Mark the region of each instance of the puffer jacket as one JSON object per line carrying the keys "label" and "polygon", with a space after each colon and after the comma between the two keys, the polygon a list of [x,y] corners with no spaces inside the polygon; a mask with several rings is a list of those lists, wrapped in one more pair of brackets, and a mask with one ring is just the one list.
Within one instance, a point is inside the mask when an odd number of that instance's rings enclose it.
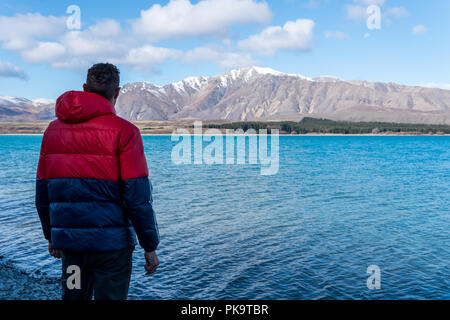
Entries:
{"label": "puffer jacket", "polygon": [[159,233],[152,203],[152,191],[141,136],[137,127],[116,115],[114,107],[108,100],[97,94],[86,92],[69,91],[58,98],[55,106],[57,119],[50,124],[43,137],[37,173],[36,190],[36,205],[45,238],[50,241],[55,249],[79,252],[101,252],[121,249],[135,245],[136,233],[140,244],[147,251],[155,251],[159,242]]}

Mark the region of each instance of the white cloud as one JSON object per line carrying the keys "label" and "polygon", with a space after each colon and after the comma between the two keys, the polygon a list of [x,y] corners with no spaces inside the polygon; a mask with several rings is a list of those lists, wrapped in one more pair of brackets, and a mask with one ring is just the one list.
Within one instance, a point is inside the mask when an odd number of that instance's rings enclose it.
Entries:
{"label": "white cloud", "polygon": [[8,62],[4,62],[0,60],[0,77],[9,77],[18,78],[24,80],[28,80],[28,77],[23,70],[19,67],[15,66],[12,64]]}
{"label": "white cloud", "polygon": [[92,36],[104,38],[117,36],[122,32],[120,23],[112,19],[106,19],[101,21],[100,21],[94,25],[90,26],[88,29],[88,33],[92,35]]}
{"label": "white cloud", "polygon": [[102,57],[114,56],[122,54],[126,47],[124,49],[125,40],[120,37],[114,38],[107,38],[94,36],[87,31],[71,31],[65,34],[60,40],[61,44],[67,49],[68,54],[79,57],[87,57],[91,56]]}
{"label": "white cloud", "polygon": [[95,62],[105,61],[109,61],[109,59],[97,59],[91,58],[93,59],[77,57],[75,58],[71,57],[73,58],[68,58],[57,60],[50,62],[50,64],[53,68],[60,69],[68,69],[72,70],[83,71],[84,70]]}
{"label": "white cloud", "polygon": [[[18,52],[24,60],[34,63],[49,63],[53,68],[73,69],[78,70],[86,67],[95,62],[102,61],[112,61],[134,67],[140,62],[142,68],[152,63],[160,63],[173,56],[173,50],[148,46],[142,46],[135,36],[122,30],[120,23],[112,19],[102,20],[82,31],[68,30],[65,24],[66,18],[59,18],[37,14],[28,14],[11,17],[0,17],[0,28],[8,26],[8,30],[13,30],[12,32],[0,33],[0,41],[5,49]],[[39,41],[46,38],[48,41]]]}
{"label": "white cloud", "polygon": [[94,56],[103,58],[110,57],[119,57],[125,54],[128,50],[136,45],[136,41],[132,35],[123,31],[120,24],[120,22],[110,19],[100,21],[83,31],[79,31],[75,30],[66,32],[59,40],[64,47],[67,48],[68,54],[78,57],[85,57]]}
{"label": "white cloud", "polygon": [[339,31],[329,31],[325,32],[325,37],[328,39],[333,39],[342,40],[348,38],[348,35],[346,33]]}
{"label": "white cloud", "polygon": [[177,50],[166,48],[156,47],[149,45],[147,45],[142,47],[134,48],[129,51],[124,59],[119,59],[117,63],[123,63],[136,66],[143,66],[148,65],[159,64],[169,59],[179,58],[181,56],[181,52]]}
{"label": "white cloud", "polygon": [[[44,16],[38,13],[18,15],[11,17],[0,16],[0,30],[9,30],[0,34],[0,44],[6,49],[18,53],[23,60],[34,63],[45,63],[54,68],[81,70],[96,62],[106,61],[139,70],[154,70],[157,65],[172,59],[182,63],[197,61],[216,62],[221,68],[231,68],[244,67],[259,64],[253,57],[253,53],[269,55],[281,50],[301,51],[310,49],[315,25],[312,20],[287,21],[283,26],[273,26],[265,28],[259,33],[236,43],[236,39],[226,32],[233,26],[246,23],[264,23],[269,21],[272,15],[266,2],[257,0],[201,0],[196,2],[185,0],[171,0],[165,5],[153,5],[150,9],[141,11],[141,17],[122,24],[118,21],[111,19],[101,20],[80,30],[68,30],[66,24],[67,17]],[[225,35],[222,45],[202,44],[184,51],[168,47],[157,46],[155,42],[174,37],[189,37],[207,35],[216,36]],[[25,74],[8,64],[8,72],[2,71],[5,75],[15,71],[17,77],[25,78]],[[345,36],[337,32],[333,37],[340,38]],[[7,69],[3,63],[2,68]]]}
{"label": "white cloud", "polygon": [[310,49],[313,36],[313,30],[315,25],[314,21],[307,19],[298,19],[295,21],[287,21],[284,26],[272,26],[265,29],[260,34],[253,35],[246,39],[238,42],[238,48],[255,52],[264,55],[271,55],[275,53],[279,50],[300,51],[305,51]]}
{"label": "white cloud", "polygon": [[59,43],[55,42],[38,42],[36,46],[28,50],[23,51],[21,54],[24,59],[30,62],[51,62],[57,60],[62,57],[63,57],[66,51],[65,47]]}
{"label": "white cloud", "polygon": [[[174,36],[218,35],[235,24],[248,23],[264,23],[272,18],[267,3],[254,0],[202,0],[194,4],[187,0],[172,0],[166,6],[156,5],[141,12],[141,18],[133,21],[125,29],[118,21],[111,19],[102,20],[81,30],[69,30],[66,26],[67,17],[44,16],[40,14],[20,14],[12,17],[0,16],[0,30],[8,30],[0,33],[0,43],[4,49],[16,52],[26,61],[34,63],[47,63],[54,68],[71,69],[77,70],[84,69],[94,62],[107,61],[140,70],[144,69],[151,70],[157,65],[173,58],[178,61],[201,60],[215,62],[223,67],[249,65],[255,63],[250,54],[230,51],[234,46],[231,40],[225,42],[227,49],[220,47],[202,47],[185,52],[169,48],[155,46],[152,40],[159,40]],[[141,31],[152,39],[143,40]],[[139,31],[139,26],[146,27]]]}
{"label": "white cloud", "polygon": [[202,0],[193,5],[189,0],[170,0],[168,4],[164,6],[155,3],[150,9],[141,11],[141,17],[133,22],[133,30],[136,34],[145,35],[149,40],[154,42],[164,39],[175,37],[206,35],[217,35],[224,34],[233,24],[256,23],[266,23],[271,20],[272,15],[266,2],[257,2],[253,0]]}
{"label": "white cloud", "polygon": [[246,53],[234,52],[229,52],[225,51],[222,47],[216,46],[204,46],[202,47],[198,47],[185,53],[183,57],[183,61],[188,62],[198,61],[202,61],[217,62],[221,67],[226,69],[233,68],[237,68],[251,66],[258,63],[252,58],[250,54]]}
{"label": "white cloud", "polygon": [[38,13],[34,14],[30,13],[28,14],[20,14],[11,17],[7,16],[0,16],[0,40],[3,44],[4,48],[12,50],[20,50],[31,46],[36,41],[40,39],[53,38],[63,34],[66,30],[66,17],[43,16]]}
{"label": "white cloud", "polygon": [[428,30],[424,25],[420,24],[414,27],[412,31],[414,35],[420,35],[425,34]]}

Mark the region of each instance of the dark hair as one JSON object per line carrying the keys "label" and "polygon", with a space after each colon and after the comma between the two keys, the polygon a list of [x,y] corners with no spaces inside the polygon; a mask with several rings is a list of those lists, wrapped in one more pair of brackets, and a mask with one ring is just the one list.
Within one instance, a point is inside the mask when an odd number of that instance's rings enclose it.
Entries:
{"label": "dark hair", "polygon": [[113,98],[116,91],[120,84],[120,72],[116,66],[112,64],[108,63],[96,63],[88,70],[86,83],[87,87],[87,91],[95,93],[100,95],[104,97],[109,100]]}

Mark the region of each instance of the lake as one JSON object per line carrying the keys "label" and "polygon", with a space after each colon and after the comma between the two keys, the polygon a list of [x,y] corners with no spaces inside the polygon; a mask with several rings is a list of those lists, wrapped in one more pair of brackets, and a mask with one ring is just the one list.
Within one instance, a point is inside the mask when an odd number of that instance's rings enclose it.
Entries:
{"label": "lake", "polygon": [[[175,165],[171,160],[171,152],[174,145],[169,136],[144,136],[144,144],[154,190],[154,205],[160,229],[161,243],[158,251],[161,264],[155,276],[144,277],[142,248],[135,249],[133,274],[130,293],[132,299],[450,299],[450,136],[281,136],[279,142],[279,171],[276,175],[261,176],[259,165]],[[34,180],[41,140],[41,136],[0,136],[0,255],[33,276],[59,277],[61,264],[49,256],[34,204]],[[368,290],[366,269],[371,265],[377,265],[381,271],[381,289]]]}

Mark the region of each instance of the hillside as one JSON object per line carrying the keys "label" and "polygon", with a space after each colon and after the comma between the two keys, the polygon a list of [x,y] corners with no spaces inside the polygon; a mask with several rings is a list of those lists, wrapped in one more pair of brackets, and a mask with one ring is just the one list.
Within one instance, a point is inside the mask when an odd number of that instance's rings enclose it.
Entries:
{"label": "hillside", "polygon": [[[368,122],[372,121],[414,123],[450,124],[450,90],[408,86],[398,84],[362,81],[350,81],[328,76],[312,78],[291,74],[286,74],[267,68],[252,67],[233,70],[218,76],[208,77],[192,77],[164,86],[159,86],[146,82],[139,82],[124,84],[116,106],[117,114],[129,120],[189,120],[193,119],[235,121],[298,121],[305,117],[325,118],[335,120]],[[30,121],[54,119],[54,105],[47,100],[31,101],[23,98],[7,97],[0,97],[0,121]]]}

